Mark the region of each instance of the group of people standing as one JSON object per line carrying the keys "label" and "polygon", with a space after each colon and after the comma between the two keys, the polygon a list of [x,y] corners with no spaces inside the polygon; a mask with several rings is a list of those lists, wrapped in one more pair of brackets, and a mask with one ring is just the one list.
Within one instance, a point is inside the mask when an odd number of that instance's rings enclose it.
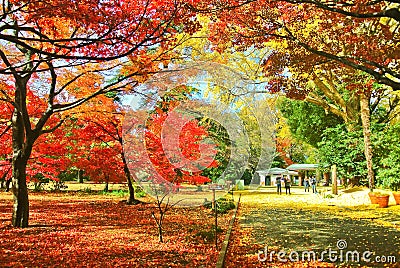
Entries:
{"label": "group of people standing", "polygon": [[[282,194],[282,185],[284,185],[286,193],[290,195],[291,182],[290,177],[284,175],[281,177],[277,177],[276,180],[277,192],[278,194]],[[312,176],[309,178],[306,177],[304,181],[305,192],[309,192],[310,190],[310,186],[311,184],[312,191],[313,193],[317,193],[316,184],[317,186],[317,181],[315,177],[316,176]]]}
{"label": "group of people standing", "polygon": [[276,180],[277,189],[277,193],[280,194],[282,193],[282,185],[284,185],[286,192],[286,194],[291,194],[290,192],[291,182],[290,178],[287,176],[283,175],[282,177],[277,177]]}
{"label": "group of people standing", "polygon": [[309,192],[310,190],[310,186],[311,184],[312,191],[313,193],[317,193],[316,185],[317,183],[315,176],[313,176],[309,178],[306,177],[304,182],[305,192]]}

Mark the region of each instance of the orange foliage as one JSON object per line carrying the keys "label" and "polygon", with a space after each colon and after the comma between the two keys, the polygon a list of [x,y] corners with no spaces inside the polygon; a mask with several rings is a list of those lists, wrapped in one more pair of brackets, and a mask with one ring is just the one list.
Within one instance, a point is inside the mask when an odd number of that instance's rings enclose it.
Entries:
{"label": "orange foliage", "polygon": [[[200,125],[198,120],[187,115],[183,111],[173,110],[178,106],[179,102],[175,96],[163,96],[169,100],[161,102],[147,122],[145,134],[145,140],[147,152],[150,160],[159,175],[161,175],[162,179],[175,184],[185,182],[196,184],[201,184],[212,181],[210,179],[201,175],[202,170],[207,167],[217,167],[218,163],[214,158],[216,151],[214,144],[208,144],[203,141],[208,135],[207,129]],[[181,90],[187,90],[184,86]]]}
{"label": "orange foliage", "polygon": [[287,166],[288,166],[295,163],[293,161],[290,157],[287,156],[289,155],[288,152],[293,142],[290,138],[284,137],[277,137],[276,140],[276,150],[280,157],[283,159]]}

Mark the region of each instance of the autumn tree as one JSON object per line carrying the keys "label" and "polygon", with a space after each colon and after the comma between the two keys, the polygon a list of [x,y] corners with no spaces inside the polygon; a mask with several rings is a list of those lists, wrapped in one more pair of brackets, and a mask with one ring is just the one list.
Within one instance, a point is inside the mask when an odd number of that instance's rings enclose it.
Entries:
{"label": "autumn tree", "polygon": [[[96,104],[89,102],[85,104],[81,107],[82,112],[76,112],[72,114],[76,119],[74,123],[70,125],[71,137],[69,138],[73,165],[74,167],[84,171],[88,175],[92,175],[91,178],[97,181],[101,180],[105,182],[117,182],[126,181],[128,186],[129,196],[127,200],[127,204],[133,204],[137,202],[135,198],[135,192],[133,184],[133,176],[129,169],[123,146],[123,122],[126,112],[127,107],[122,107],[121,101],[121,97],[114,93],[110,93],[97,99],[101,102]],[[98,175],[102,175],[101,179]]]}
{"label": "autumn tree", "polygon": [[[28,227],[29,206],[26,182],[26,167],[35,143],[41,136],[52,132],[62,124],[68,115],[66,111],[76,108],[88,101],[108,92],[132,89],[138,83],[136,77],[148,75],[158,69],[154,61],[162,60],[167,47],[173,44],[173,36],[179,31],[197,27],[189,12],[183,13],[180,2],[142,0],[144,1],[42,1],[29,0],[25,1],[2,1],[0,29],[0,73],[1,77],[0,100],[11,105],[10,129],[12,133],[12,186],[14,198],[12,225],[16,227]],[[29,110],[30,97],[27,93],[29,89],[44,101],[40,113],[35,120]],[[121,69],[121,64],[132,64],[131,72],[123,72],[117,79],[109,80],[108,77],[115,76]]]}
{"label": "autumn tree", "polygon": [[190,87],[182,86],[163,95],[161,100],[150,117],[146,124],[145,137],[146,148],[153,166],[164,180],[176,184],[184,182],[198,184],[202,184],[211,180],[201,175],[204,167],[215,167],[219,164],[214,160],[215,152],[215,144],[209,144],[203,142],[209,135],[206,129],[200,125],[198,119],[177,109],[179,104],[187,99],[186,95],[190,93]]}
{"label": "autumn tree", "polygon": [[155,200],[157,212],[151,212],[156,223],[160,242],[163,242],[163,221],[166,213],[175,205],[190,201],[178,196],[182,191],[182,184],[201,185],[212,180],[202,174],[206,168],[217,167],[219,163],[215,160],[216,151],[214,143],[207,139],[209,135],[207,129],[200,124],[199,118],[194,117],[188,110],[182,109],[193,88],[185,86],[179,86],[161,94],[159,100],[146,118],[138,118],[144,115],[134,112],[126,118],[126,129],[124,147],[127,154],[128,164],[132,174],[137,177],[139,183]]}
{"label": "autumn tree", "polygon": [[[117,183],[126,182],[123,166],[123,162],[121,158],[121,146],[106,130],[113,130],[112,121],[100,121],[98,117],[93,117],[93,113],[90,113],[91,118],[84,114],[80,117],[75,119],[72,124],[65,124],[65,127],[69,129],[67,140],[68,142],[68,154],[66,157],[70,158],[70,162],[69,169],[79,170],[89,177],[91,181],[100,182],[105,182],[105,191],[108,191],[108,184],[112,182]],[[102,125],[94,123],[97,118]]]}
{"label": "autumn tree", "polygon": [[[39,183],[39,178],[43,178],[50,179],[54,181],[58,181],[58,176],[69,164],[69,159],[64,157],[67,153],[66,146],[69,144],[65,138],[66,133],[64,129],[58,128],[51,133],[45,136],[40,136],[36,141],[37,146],[32,149],[31,156],[27,163],[26,170],[27,182]],[[5,102],[0,102],[3,111],[2,115],[4,119],[3,123],[4,125],[3,132],[1,136],[2,144],[0,148],[0,175],[8,184],[11,182],[12,172],[12,138],[10,118],[14,107],[10,104]],[[29,105],[27,108],[31,116],[31,120],[36,121],[40,117],[43,112],[43,100],[35,95],[29,88],[27,92],[27,97],[29,101]],[[56,118],[51,118],[49,121],[50,124],[54,124],[58,122]]]}
{"label": "autumn tree", "polygon": [[[302,56],[303,61],[297,63],[304,65],[315,65],[322,62],[334,62],[369,74],[379,83],[387,85],[396,90],[400,90],[400,75],[398,71],[399,51],[398,43],[393,40],[398,39],[400,17],[397,1],[383,1],[367,2],[363,1],[327,3],[315,0],[305,1],[293,1],[289,0],[275,1],[254,0],[250,1],[228,1],[218,2],[205,0],[198,3],[190,3],[193,9],[210,15],[212,18],[210,39],[214,41],[218,50],[223,50],[232,45],[239,51],[253,46],[261,48],[270,42],[276,41],[283,42],[287,49],[289,58],[292,53]],[[285,62],[288,58],[282,58]]]}
{"label": "autumn tree", "polygon": [[[363,79],[363,83],[358,83],[358,89],[353,88],[356,101],[345,103],[339,98],[335,98],[344,109],[341,113],[345,121],[354,120],[359,108],[364,131],[365,147],[365,153],[368,165],[368,175],[371,189],[374,188],[374,175],[372,165],[372,153],[370,141],[370,130],[369,107],[368,102],[372,93],[371,86],[374,82],[392,87],[394,91],[400,89],[398,68],[399,50],[397,43],[392,41],[398,39],[399,29],[398,4],[393,2],[349,2],[327,3],[316,1],[245,1],[241,2],[231,1],[221,2],[203,1],[203,5],[193,5],[194,9],[210,14],[212,18],[210,39],[215,43],[214,48],[220,51],[231,50],[232,44],[236,50],[244,51],[249,48],[259,48],[270,47],[271,51],[263,60],[264,73],[272,77],[266,90],[275,91],[283,90],[292,98],[304,98],[309,92],[304,85],[310,80],[323,87],[321,76],[327,73],[332,69],[341,69],[352,72],[360,71],[369,75],[375,81],[369,82],[370,78]],[[315,95],[308,97],[310,101],[319,102]],[[328,97],[335,97],[334,92],[328,92]],[[321,102],[326,108],[330,108],[326,102]],[[321,87],[322,91],[327,88]]]}

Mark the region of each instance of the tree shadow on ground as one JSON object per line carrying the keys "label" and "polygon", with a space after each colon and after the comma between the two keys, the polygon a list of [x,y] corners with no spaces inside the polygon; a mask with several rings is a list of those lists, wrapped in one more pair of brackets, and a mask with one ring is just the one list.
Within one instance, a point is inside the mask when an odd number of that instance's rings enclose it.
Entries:
{"label": "tree shadow on ground", "polygon": [[[396,261],[400,261],[400,230],[394,228],[381,226],[370,220],[355,220],[330,214],[328,211],[297,210],[289,208],[266,208],[262,209],[253,210],[241,220],[240,224],[244,227],[252,227],[253,231],[252,235],[258,244],[287,252],[295,251],[300,252],[312,250],[318,254],[330,249],[339,253],[341,249],[343,253],[358,251],[360,257],[360,261],[353,261],[351,254],[347,259],[343,257],[343,262],[347,261],[371,266],[384,266],[382,264],[375,262],[375,257],[384,256],[387,260],[389,256],[394,256]],[[367,251],[371,252],[370,260],[374,262],[368,263],[362,262],[361,258],[362,254]],[[326,258],[325,261],[331,261]]]}

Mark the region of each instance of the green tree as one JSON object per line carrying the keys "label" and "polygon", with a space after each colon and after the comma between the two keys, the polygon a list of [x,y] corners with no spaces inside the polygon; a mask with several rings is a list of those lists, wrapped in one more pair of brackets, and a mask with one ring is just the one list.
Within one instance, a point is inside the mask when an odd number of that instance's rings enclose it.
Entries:
{"label": "green tree", "polygon": [[322,137],[322,141],[317,144],[319,156],[322,166],[329,166],[336,165],[337,167],[338,176],[344,180],[345,184],[356,185],[368,183],[363,179],[367,176],[366,169],[366,162],[364,152],[364,144],[362,140],[363,135],[361,127],[353,130],[354,131],[349,132],[344,124],[343,124],[330,128],[326,129]]}
{"label": "green tree", "polygon": [[305,142],[316,148],[318,147],[318,143],[322,141],[323,134],[326,129],[343,123],[343,119],[333,114],[329,113],[327,114],[323,108],[314,104],[302,101],[283,98],[278,104],[279,109],[286,120],[292,134],[297,139]]}
{"label": "green tree", "polygon": [[382,134],[376,136],[375,149],[379,158],[378,162],[379,166],[377,173],[377,184],[381,186],[396,190],[400,189],[400,135],[399,137],[400,129],[400,123],[392,125]]}

